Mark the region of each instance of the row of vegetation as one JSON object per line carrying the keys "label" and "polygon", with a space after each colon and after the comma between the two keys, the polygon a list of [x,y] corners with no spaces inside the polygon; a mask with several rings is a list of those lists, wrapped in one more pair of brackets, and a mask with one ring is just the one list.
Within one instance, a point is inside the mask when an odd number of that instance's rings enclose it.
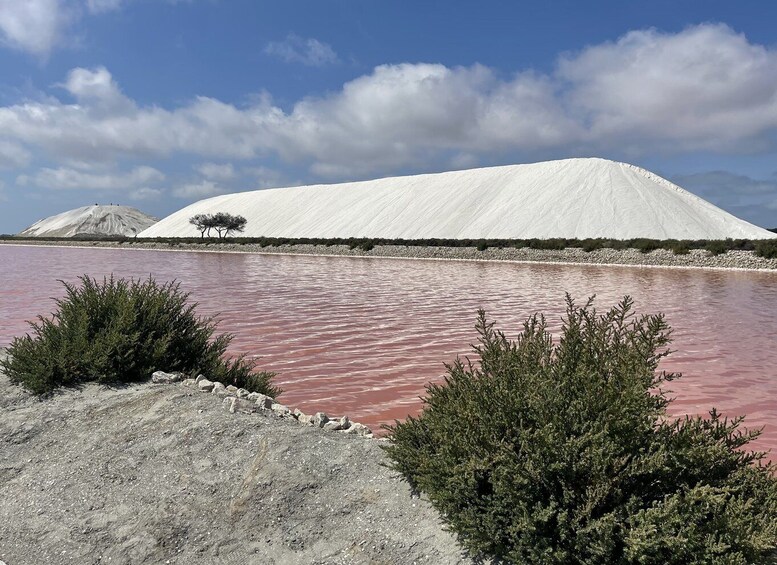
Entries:
{"label": "row of vegetation", "polygon": [[[289,245],[320,245],[325,246],[346,245],[353,249],[368,251],[377,246],[444,247],[473,247],[483,251],[490,248],[527,248],[543,250],[561,250],[569,248],[580,248],[588,253],[601,249],[637,249],[645,254],[661,248],[679,255],[688,254],[691,250],[702,249],[715,256],[734,250],[753,251],[756,255],[767,258],[777,258],[777,238],[764,240],[731,239],[719,240],[662,240],[642,238],[620,240],[603,238],[589,239],[566,239],[562,238],[542,239],[392,239],[376,238],[298,238],[268,237],[229,237],[227,228],[207,227],[204,222],[199,229],[204,230],[201,238],[171,238],[167,237],[143,238],[144,242],[167,244],[173,246],[183,244],[211,244],[215,239],[209,237],[208,229],[215,230],[219,233],[217,242],[242,245],[258,245],[262,247]],[[84,241],[103,241],[119,243],[135,242],[134,238],[115,236],[77,236],[73,238],[25,237],[2,235],[0,240],[28,240],[57,242],[77,240]]]}
{"label": "row of vegetation", "polygon": [[[528,564],[774,564],[777,541],[777,480],[774,466],[765,462],[765,454],[747,449],[761,431],[741,429],[742,418],[724,419],[713,408],[708,417],[669,418],[667,384],[681,375],[658,371],[659,362],[668,355],[671,330],[662,315],[634,316],[629,297],[600,316],[590,302],[579,308],[568,296],[566,317],[556,342],[541,315],[530,316],[516,340],[509,340],[480,312],[476,327],[480,337],[472,360],[452,362],[443,383],[428,385],[422,414],[387,427],[390,441],[385,448],[391,464],[440,511],[441,517],[472,555],[500,562]],[[155,369],[207,374],[212,379],[274,396],[282,392],[272,385],[273,373],[257,373],[245,358],[225,358],[231,335],[214,336],[214,320],[199,317],[178,284],[104,279],[101,283],[84,275],[79,286],[68,284],[53,316],[31,323],[31,334],[14,340],[0,365],[12,380],[38,393],[87,381],[110,383],[146,380]]]}

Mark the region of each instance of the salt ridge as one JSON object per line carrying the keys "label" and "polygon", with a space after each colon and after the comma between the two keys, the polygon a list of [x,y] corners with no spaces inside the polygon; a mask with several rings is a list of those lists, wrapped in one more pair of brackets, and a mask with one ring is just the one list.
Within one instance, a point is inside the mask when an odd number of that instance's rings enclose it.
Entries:
{"label": "salt ridge", "polygon": [[109,235],[134,236],[156,223],[158,219],[148,215],[133,207],[114,205],[92,205],[78,208],[40,220],[18,234],[22,236],[43,237],[72,237],[76,235]]}
{"label": "salt ridge", "polygon": [[494,167],[335,184],[270,189],[222,195],[194,203],[174,213],[141,233],[138,237],[194,237],[200,234],[188,221],[195,214],[222,212],[242,215],[248,219],[244,236],[330,238],[360,237],[417,239],[436,238],[465,239],[496,238],[518,239],[539,238],[589,238],[720,239],[731,238],[762,239],[776,237],[773,233],[738,218],[651,172],[633,165],[596,158],[579,158],[529,164]]}

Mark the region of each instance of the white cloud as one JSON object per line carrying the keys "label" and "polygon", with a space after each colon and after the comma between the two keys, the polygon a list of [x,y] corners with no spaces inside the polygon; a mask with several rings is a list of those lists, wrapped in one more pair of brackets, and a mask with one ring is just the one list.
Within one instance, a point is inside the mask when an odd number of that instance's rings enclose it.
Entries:
{"label": "white cloud", "polygon": [[275,56],[286,62],[300,63],[309,66],[319,67],[338,62],[337,55],[330,45],[313,38],[306,39],[290,33],[283,42],[270,42],[265,48],[264,53]]}
{"label": "white cloud", "polygon": [[1,139],[0,140],[0,169],[14,168],[23,167],[29,164],[32,158],[30,152],[19,144]]}
{"label": "white cloud", "polygon": [[146,166],[139,166],[128,172],[107,172],[101,173],[87,172],[71,168],[43,168],[33,175],[20,175],[17,179],[17,185],[32,185],[42,188],[56,190],[101,190],[110,191],[134,189],[148,184],[165,180],[165,175],[156,169]]}
{"label": "white cloud", "polygon": [[141,188],[134,190],[129,193],[129,198],[134,201],[151,200],[155,200],[161,197],[163,193],[163,190],[146,187],[141,187]]}
{"label": "white cloud", "polygon": [[223,193],[226,191],[214,182],[210,180],[204,180],[197,183],[190,183],[179,186],[173,190],[173,195],[179,198],[186,199],[198,199]]}
{"label": "white cloud", "polygon": [[[183,153],[207,159],[245,160],[272,157],[286,163],[308,166],[313,175],[336,179],[433,166],[468,166],[495,155],[530,155],[534,152],[633,152],[706,150],[752,152],[774,149],[777,127],[777,50],[751,43],[724,25],[700,25],[672,35],[651,30],[630,32],[615,42],[600,44],[563,57],[552,74],[521,72],[507,78],[482,65],[450,68],[440,64],[411,64],[383,65],[344,84],[341,90],[323,96],[303,98],[285,112],[264,95],[245,107],[199,96],[172,109],[140,105],[127,97],[106,68],[73,69],[61,85],[76,103],[51,98],[0,107],[0,130],[3,141],[22,151],[36,151],[57,162],[110,163],[124,159],[162,158]],[[180,193],[216,193],[217,183],[235,178],[232,165],[207,162],[196,168],[208,182],[180,187]]]}
{"label": "white cloud", "polygon": [[222,164],[212,163],[204,163],[194,167],[198,172],[207,179],[224,181],[234,179],[236,175],[235,169],[231,163]]}
{"label": "white cloud", "polygon": [[45,58],[53,49],[67,43],[68,36],[72,34],[72,26],[86,15],[95,15],[120,9],[124,4],[125,0],[0,0],[0,39],[6,46]]}
{"label": "white cloud", "polygon": [[47,55],[53,46],[61,41],[64,28],[72,21],[74,15],[65,4],[63,0],[0,0],[0,29],[4,42],[10,47],[43,56]]}
{"label": "white cloud", "polygon": [[248,167],[242,169],[241,173],[246,176],[252,177],[253,181],[251,184],[251,189],[271,188],[285,186],[292,186],[302,184],[299,182],[289,182],[280,172],[270,168],[262,166]]}
{"label": "white cloud", "polygon": [[681,147],[692,149],[715,149],[728,148],[743,141],[751,144],[759,142],[759,137],[777,125],[777,52],[748,42],[745,36],[736,33],[727,26],[707,24],[689,28],[677,34],[660,33],[654,30],[632,31],[615,42],[591,47],[574,56],[560,60],[558,77],[567,83],[569,104],[588,129],[587,137],[598,142],[617,140],[633,140],[644,147],[646,141],[669,141]]}

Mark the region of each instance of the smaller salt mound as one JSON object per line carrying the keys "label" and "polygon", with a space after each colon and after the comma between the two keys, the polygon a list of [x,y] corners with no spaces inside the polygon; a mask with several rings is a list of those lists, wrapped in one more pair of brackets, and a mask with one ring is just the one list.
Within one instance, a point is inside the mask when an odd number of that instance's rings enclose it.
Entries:
{"label": "smaller salt mound", "polygon": [[40,220],[17,235],[23,236],[42,237],[71,237],[79,235],[134,236],[156,223],[158,218],[148,215],[133,207],[114,205],[93,205],[75,209]]}

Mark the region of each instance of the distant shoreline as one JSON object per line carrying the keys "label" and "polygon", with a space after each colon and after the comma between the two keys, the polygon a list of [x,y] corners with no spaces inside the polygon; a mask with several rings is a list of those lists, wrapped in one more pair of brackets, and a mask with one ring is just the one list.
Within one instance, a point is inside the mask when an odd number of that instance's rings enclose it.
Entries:
{"label": "distant shoreline", "polygon": [[68,241],[0,240],[0,244],[30,246],[130,249],[139,250],[299,255],[308,255],[338,257],[477,261],[496,262],[613,266],[736,270],[777,272],[777,260],[757,256],[753,251],[731,250],[716,256],[703,249],[691,249],[687,254],[679,255],[665,249],[658,249],[645,253],[635,249],[617,249],[605,248],[587,251],[577,247],[562,249],[542,249],[503,247],[492,247],[482,250],[472,247],[376,245],[371,249],[352,248],[347,245],[298,244],[262,245],[254,243],[224,243],[214,242],[202,243],[174,242],[170,243],[136,240],[122,242],[73,240]]}

